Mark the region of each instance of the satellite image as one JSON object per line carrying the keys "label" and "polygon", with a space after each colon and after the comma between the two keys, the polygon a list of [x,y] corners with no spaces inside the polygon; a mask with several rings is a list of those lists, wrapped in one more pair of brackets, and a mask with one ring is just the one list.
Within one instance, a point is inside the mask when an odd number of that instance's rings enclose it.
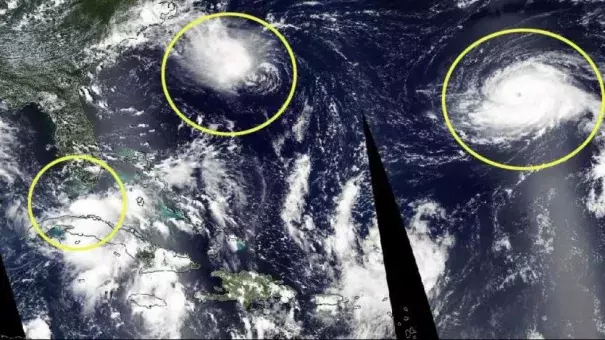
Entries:
{"label": "satellite image", "polygon": [[[399,206],[441,338],[605,338],[605,137],[600,128],[604,110],[602,71],[605,67],[605,5],[601,0],[334,0],[330,1],[256,0],[0,0],[0,250],[27,338],[394,338],[395,333],[364,143],[363,116],[370,124]],[[60,162],[46,169],[47,165],[68,155],[89,155]]]}

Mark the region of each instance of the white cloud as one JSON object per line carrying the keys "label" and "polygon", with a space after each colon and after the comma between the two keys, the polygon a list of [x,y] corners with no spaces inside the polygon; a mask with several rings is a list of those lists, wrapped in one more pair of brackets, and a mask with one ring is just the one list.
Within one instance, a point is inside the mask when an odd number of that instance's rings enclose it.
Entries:
{"label": "white cloud", "polygon": [[[326,292],[330,294],[338,294],[349,300],[353,306],[354,330],[350,336],[356,338],[366,338],[389,337],[394,333],[392,320],[387,313],[391,311],[390,302],[382,299],[389,296],[382,254],[378,229],[374,221],[365,240],[360,238],[357,225],[353,217],[353,211],[360,195],[360,177],[356,176],[350,179],[343,185],[342,190],[335,202],[335,207],[331,220],[331,224],[334,229],[334,235],[327,240],[326,249],[339,258],[341,262],[341,274],[339,282]],[[358,250],[357,241],[362,245],[363,256],[361,260],[357,259]]]}
{"label": "white cloud", "polygon": [[139,305],[132,305],[132,313],[142,316],[147,333],[147,336],[157,338],[165,337],[170,338],[181,338],[180,330],[189,312],[193,311],[194,307],[192,302],[187,300],[184,291],[184,287],[179,281],[178,274],[171,272],[156,272],[135,276],[134,281],[128,289],[128,295],[137,294],[148,294],[164,301],[167,306],[157,306],[151,307]]}
{"label": "white cloud", "polygon": [[51,333],[49,325],[40,315],[34,319],[28,320],[23,323],[23,327],[26,334],[26,339],[51,339]]}
{"label": "white cloud", "polygon": [[449,255],[449,250],[454,242],[453,236],[447,234],[431,236],[431,219],[444,219],[446,216],[446,212],[438,203],[426,200],[422,200],[410,204],[414,209],[414,214],[411,219],[408,231],[408,235],[424,286],[428,296],[433,296],[435,293],[436,283],[445,271],[445,265]]}
{"label": "white cloud", "polygon": [[354,249],[354,243],[356,238],[357,232],[352,219],[352,211],[357,199],[359,195],[359,178],[355,177],[346,182],[340,195],[337,199],[337,203],[334,214],[331,219],[331,224],[334,230],[334,235],[331,239],[331,245],[330,249],[337,255],[342,258],[348,256],[354,256],[354,253],[351,253],[351,249]]}
{"label": "white cloud", "polygon": [[[148,222],[155,213],[153,196],[140,187],[132,187],[128,191],[128,212],[124,228],[108,243],[100,247],[88,251],[68,252],[51,251],[45,252],[49,257],[55,257],[60,253],[67,266],[63,278],[71,280],[68,286],[74,294],[82,299],[84,313],[92,313],[96,305],[106,297],[106,292],[115,291],[122,287],[128,293],[123,297],[125,301],[131,294],[149,294],[166,302],[166,306],[156,306],[149,308],[143,305],[134,305],[132,312],[141,317],[146,331],[142,336],[180,338],[180,329],[192,306],[184,294],[184,287],[179,281],[178,271],[188,270],[192,263],[188,256],[157,247],[134,233],[155,226]],[[43,225],[49,227],[61,220],[72,228],[67,230],[65,242],[75,244],[75,240],[82,240],[80,245],[97,241],[93,235],[100,239],[111,231],[111,227],[103,221],[96,221],[90,218],[64,217],[71,216],[93,215],[113,224],[117,220],[121,207],[121,199],[117,189],[110,189],[107,193],[82,196],[71,202],[63,209],[45,213],[53,217],[63,217]],[[149,261],[136,260],[136,255],[141,250],[152,251],[155,256]],[[137,197],[144,197],[146,203],[142,206],[136,203]],[[47,220],[49,216],[41,216],[40,220]],[[165,234],[167,230],[159,230]]]}
{"label": "white cloud", "polygon": [[306,154],[298,157],[295,162],[291,172],[287,179],[288,187],[288,193],[284,201],[281,216],[282,221],[285,223],[289,235],[297,242],[299,246],[306,248],[306,241],[304,233],[301,229],[302,217],[305,206],[305,200],[309,190],[309,185],[308,181],[310,176],[311,166],[310,157]]}
{"label": "white cloud", "polygon": [[15,134],[16,130],[0,119],[0,179],[5,181],[10,185],[15,181],[17,177],[22,175],[19,169],[14,151],[17,144],[18,143]]}

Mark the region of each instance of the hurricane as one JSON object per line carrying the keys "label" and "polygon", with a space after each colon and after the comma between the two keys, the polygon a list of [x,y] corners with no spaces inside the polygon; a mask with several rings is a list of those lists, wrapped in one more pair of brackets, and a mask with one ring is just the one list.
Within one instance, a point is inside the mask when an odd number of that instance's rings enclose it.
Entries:
{"label": "hurricane", "polygon": [[243,46],[242,42],[248,41],[246,37],[232,38],[227,35],[225,28],[218,25],[213,25],[204,32],[199,28],[195,28],[192,32],[188,42],[190,46],[186,48],[184,59],[182,63],[191,68],[192,73],[199,77],[201,82],[207,82],[212,85],[220,88],[231,85],[232,86],[234,82],[241,81],[249,71],[254,60],[249,54],[248,50],[255,45],[253,42],[248,46]]}
{"label": "hurricane", "polygon": [[600,104],[600,94],[594,90],[597,80],[587,61],[569,47],[559,46],[559,52],[533,36],[520,36],[488,45],[469,55],[468,60],[455,75],[460,74],[460,78],[455,80],[452,86],[455,92],[449,94],[452,107],[453,124],[470,143],[483,145],[490,144],[502,147],[515,147],[515,142],[523,141],[527,144],[534,142],[547,134],[558,133],[560,140],[567,132],[561,131],[562,127],[571,123],[578,128],[570,133],[586,134],[585,127],[589,133],[599,114]]}
{"label": "hurricane", "polygon": [[[177,50],[181,50],[182,58],[178,61],[184,67],[189,69],[191,73],[199,83],[219,91],[244,92],[260,94],[266,94],[276,90],[283,80],[279,71],[283,63],[279,58],[278,48],[282,48],[276,36],[272,38],[258,29],[247,28],[241,21],[238,26],[234,22],[246,20],[242,19],[224,18],[197,25],[184,34],[182,46],[177,43]],[[232,25],[225,25],[225,21],[229,21]]]}

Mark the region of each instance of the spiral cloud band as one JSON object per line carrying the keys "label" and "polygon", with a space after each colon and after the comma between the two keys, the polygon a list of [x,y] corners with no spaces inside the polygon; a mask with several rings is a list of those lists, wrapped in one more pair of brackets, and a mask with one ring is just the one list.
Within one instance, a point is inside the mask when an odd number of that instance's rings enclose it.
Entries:
{"label": "spiral cloud band", "polygon": [[[585,84],[594,78],[589,68],[580,68],[576,66],[586,64],[581,57],[559,51],[523,51],[525,46],[521,45],[507,53],[499,49],[481,50],[480,63],[473,63],[474,70],[467,67],[461,70],[453,85],[458,90],[451,95],[452,119],[462,138],[473,144],[511,146],[511,142],[535,140],[568,122],[580,122],[587,118],[596,118],[599,112],[599,99]],[[507,54],[517,55],[513,60],[504,60]]]}

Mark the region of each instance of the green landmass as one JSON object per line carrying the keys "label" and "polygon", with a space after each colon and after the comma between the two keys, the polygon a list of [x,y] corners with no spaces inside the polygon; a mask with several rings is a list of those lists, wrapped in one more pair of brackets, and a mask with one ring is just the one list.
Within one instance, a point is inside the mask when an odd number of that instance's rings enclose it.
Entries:
{"label": "green landmass", "polygon": [[201,268],[201,265],[197,263],[193,262],[189,265],[188,271],[189,270],[196,270]]}
{"label": "green landmass", "polygon": [[225,294],[204,294],[199,292],[195,294],[195,297],[203,301],[213,300],[214,301],[237,301],[242,304],[247,310],[251,303],[256,302],[264,301],[272,297],[279,298],[284,302],[292,300],[296,295],[296,291],[290,287],[283,285],[283,282],[275,280],[269,275],[265,275],[250,271],[244,271],[237,273],[232,273],[225,270],[211,272],[211,276],[221,278],[222,284],[221,288],[216,287],[215,290],[225,291]]}
{"label": "green landmass", "polygon": [[67,0],[54,6],[43,0],[20,1],[18,7],[0,16],[0,96],[11,109],[17,110],[31,103],[38,103],[45,114],[49,115],[56,127],[54,138],[60,153],[92,153],[84,147],[96,144],[91,122],[85,113],[81,103],[79,91],[83,77],[89,69],[100,62],[85,54],[86,47],[99,42],[108,29],[110,20],[117,12],[125,9],[134,4],[136,0]]}
{"label": "green landmass", "polygon": [[135,258],[144,265],[143,266],[139,273],[147,273],[161,271],[171,271],[181,273],[199,269],[202,266],[192,261],[189,257],[176,254],[177,257],[186,258],[190,261],[187,265],[179,266],[174,265],[170,266],[165,259],[159,266],[154,263],[155,257],[156,246],[152,245],[146,249],[140,250],[135,254]]}
{"label": "green landmass", "polygon": [[151,267],[152,264],[155,257],[155,251],[151,250],[141,250],[136,253],[135,258],[144,264],[145,267]]}
{"label": "green landmass", "polygon": [[74,199],[84,194],[90,193],[97,185],[99,181],[100,175],[102,175],[105,170],[99,170],[99,172],[92,172],[85,169],[81,166],[88,166],[90,163],[85,163],[78,165],[67,163],[68,169],[69,177],[60,183],[60,187],[67,195],[70,199]]}
{"label": "green landmass", "polygon": [[71,15],[68,19],[67,23],[71,25],[82,25],[82,22],[91,21],[106,25],[118,10],[125,9],[137,2],[134,0],[75,0],[73,2]]}

